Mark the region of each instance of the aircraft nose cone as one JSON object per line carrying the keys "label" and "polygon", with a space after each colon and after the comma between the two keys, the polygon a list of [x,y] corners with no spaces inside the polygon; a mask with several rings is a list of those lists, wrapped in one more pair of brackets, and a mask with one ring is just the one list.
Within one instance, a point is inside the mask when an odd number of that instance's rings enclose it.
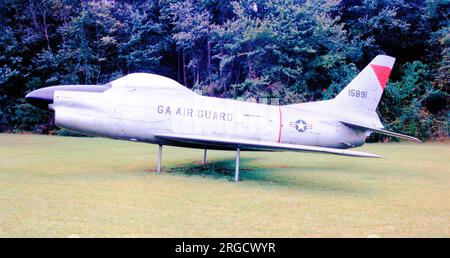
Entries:
{"label": "aircraft nose cone", "polygon": [[48,88],[43,88],[35,90],[29,93],[25,96],[25,100],[32,105],[39,108],[47,110],[50,110],[48,105],[53,103],[54,91],[55,90],[51,87],[46,87]]}

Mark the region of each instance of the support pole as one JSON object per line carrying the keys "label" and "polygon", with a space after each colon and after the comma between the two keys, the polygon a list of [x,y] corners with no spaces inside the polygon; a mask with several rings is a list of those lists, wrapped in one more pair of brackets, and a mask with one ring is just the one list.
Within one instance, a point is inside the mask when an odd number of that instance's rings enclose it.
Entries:
{"label": "support pole", "polygon": [[157,168],[157,172],[159,173],[161,172],[161,168],[162,152],[162,146],[163,145],[159,144],[158,153]]}
{"label": "support pole", "polygon": [[239,181],[239,171],[240,155],[240,148],[238,147],[236,151],[236,160],[235,175],[235,180],[233,181]]}
{"label": "support pole", "polygon": [[202,165],[205,165],[206,163],[207,154],[207,150],[205,147],[203,155]]}

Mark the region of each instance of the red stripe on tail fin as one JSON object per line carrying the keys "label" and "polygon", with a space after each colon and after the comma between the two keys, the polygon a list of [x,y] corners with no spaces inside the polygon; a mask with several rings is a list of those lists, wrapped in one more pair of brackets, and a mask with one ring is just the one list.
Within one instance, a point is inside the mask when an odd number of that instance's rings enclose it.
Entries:
{"label": "red stripe on tail fin", "polygon": [[376,75],[381,87],[384,90],[390,74],[391,70],[391,68],[386,66],[382,66],[373,64],[371,64],[371,66]]}

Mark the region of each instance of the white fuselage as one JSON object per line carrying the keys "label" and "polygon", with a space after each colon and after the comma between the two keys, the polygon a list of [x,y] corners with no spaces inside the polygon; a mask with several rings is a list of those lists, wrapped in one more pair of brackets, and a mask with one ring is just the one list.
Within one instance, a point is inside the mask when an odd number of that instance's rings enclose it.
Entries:
{"label": "white fuselage", "polygon": [[188,95],[168,90],[152,90],[128,88],[112,88],[102,93],[62,91],[55,91],[53,108],[55,112],[55,121],[58,126],[91,135],[113,138],[154,143],[160,143],[160,140],[154,137],[154,133],[177,133],[193,135],[217,136],[240,139],[339,148],[346,148],[359,146],[363,144],[368,133],[363,130],[355,130],[340,123],[331,107],[326,105],[314,107],[305,105],[303,110],[301,104],[295,107],[285,106],[276,106],[202,96],[193,93]]}

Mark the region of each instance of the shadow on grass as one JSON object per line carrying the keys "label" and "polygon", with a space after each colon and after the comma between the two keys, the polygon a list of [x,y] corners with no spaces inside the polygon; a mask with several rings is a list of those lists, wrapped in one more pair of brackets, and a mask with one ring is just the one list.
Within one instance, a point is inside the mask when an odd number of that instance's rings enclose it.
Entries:
{"label": "shadow on grass", "polygon": [[[224,179],[233,180],[235,171],[235,159],[225,159],[223,160],[216,160],[203,165],[199,163],[195,163],[183,165],[184,166],[170,168],[167,172],[172,173],[176,173],[185,175],[190,176],[198,176],[209,177],[217,179]],[[243,163],[250,162],[248,161],[257,160],[254,158],[241,158],[240,175],[242,179],[246,178],[245,176],[246,172],[252,171],[254,169],[243,166]]]}
{"label": "shadow on grass", "polygon": [[[264,184],[269,185],[293,188],[311,191],[341,193],[364,194],[372,191],[370,189],[359,186],[353,185],[344,181],[336,181],[335,178],[328,180],[321,177],[313,178],[309,175],[302,174],[319,171],[319,167],[291,167],[283,165],[268,168],[262,167],[252,167],[245,164],[258,159],[255,158],[241,158],[240,175],[240,180]],[[210,162],[204,165],[197,163],[187,164],[183,166],[170,168],[166,170],[169,173],[181,174],[187,176],[195,176],[206,177],[221,180],[226,180],[233,181],[235,170],[235,159],[224,159]],[[323,175],[324,170],[329,173],[344,169],[346,168],[338,166],[334,167],[320,167],[320,171]],[[293,174],[289,173],[295,170]]]}

